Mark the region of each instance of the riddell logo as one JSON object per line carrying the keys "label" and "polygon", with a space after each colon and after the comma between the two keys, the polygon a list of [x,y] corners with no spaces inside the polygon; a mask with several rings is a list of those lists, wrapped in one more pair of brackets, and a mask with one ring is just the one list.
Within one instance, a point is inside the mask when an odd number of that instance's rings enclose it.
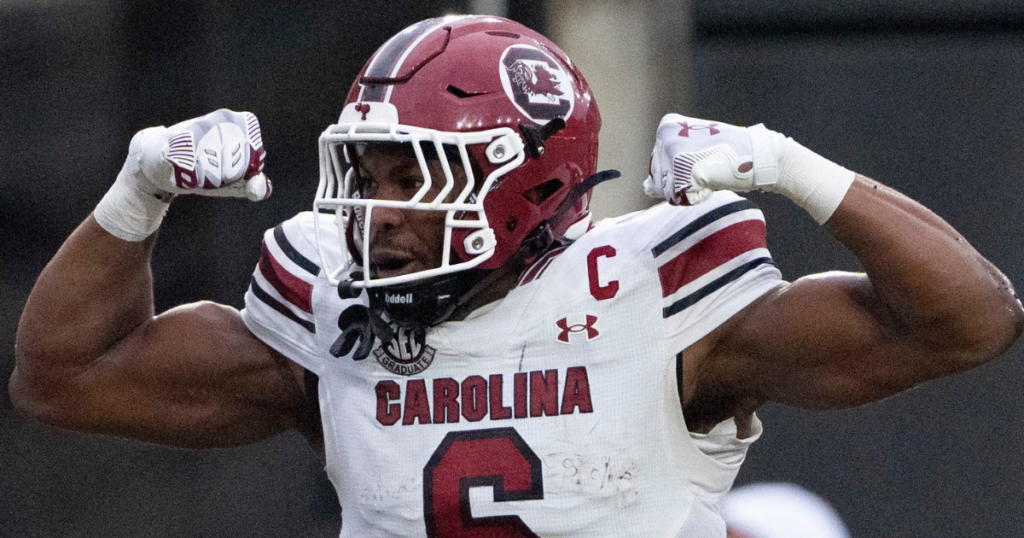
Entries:
{"label": "riddell logo", "polygon": [[410,304],[413,302],[412,293],[400,294],[391,294],[385,293],[385,302],[389,304]]}

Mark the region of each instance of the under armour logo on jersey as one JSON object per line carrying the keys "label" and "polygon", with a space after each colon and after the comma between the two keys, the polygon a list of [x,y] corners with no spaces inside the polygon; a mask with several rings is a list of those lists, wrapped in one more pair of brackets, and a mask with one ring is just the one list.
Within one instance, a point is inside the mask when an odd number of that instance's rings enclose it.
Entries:
{"label": "under armour logo on jersey", "polygon": [[678,136],[685,137],[689,137],[689,130],[708,130],[708,135],[712,136],[720,133],[720,130],[715,127],[719,124],[717,123],[712,123],[705,125],[696,125],[690,126],[686,121],[678,124],[683,128],[679,131]]}
{"label": "under armour logo on jersey", "polygon": [[354,107],[356,111],[360,112],[362,115],[362,119],[363,121],[367,120],[367,115],[370,111],[371,108],[369,104],[365,103],[357,103],[355,107]]}
{"label": "under armour logo on jersey", "polygon": [[562,318],[556,321],[556,325],[560,330],[557,340],[562,343],[566,344],[570,343],[570,334],[586,332],[586,341],[591,341],[597,338],[600,334],[595,325],[598,318],[589,314],[585,316],[586,322],[581,324],[569,325],[567,318]]}

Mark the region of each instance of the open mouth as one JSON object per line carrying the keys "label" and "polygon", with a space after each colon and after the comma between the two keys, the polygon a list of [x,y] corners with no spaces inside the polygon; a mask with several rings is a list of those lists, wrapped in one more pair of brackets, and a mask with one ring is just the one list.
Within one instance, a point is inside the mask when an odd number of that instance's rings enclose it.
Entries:
{"label": "open mouth", "polygon": [[402,256],[385,254],[378,256],[371,256],[370,273],[373,278],[383,278],[397,276],[408,273],[410,266],[415,262],[413,258]]}

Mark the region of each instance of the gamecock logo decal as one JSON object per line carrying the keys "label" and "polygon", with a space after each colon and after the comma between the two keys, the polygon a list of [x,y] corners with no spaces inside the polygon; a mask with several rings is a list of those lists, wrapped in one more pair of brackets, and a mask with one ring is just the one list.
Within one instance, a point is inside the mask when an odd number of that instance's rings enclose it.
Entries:
{"label": "gamecock logo decal", "polygon": [[574,91],[571,77],[553,58],[539,49],[525,45],[513,45],[504,51],[499,69],[503,87],[507,95],[520,112],[541,125],[556,117],[568,120],[572,112],[574,100]]}

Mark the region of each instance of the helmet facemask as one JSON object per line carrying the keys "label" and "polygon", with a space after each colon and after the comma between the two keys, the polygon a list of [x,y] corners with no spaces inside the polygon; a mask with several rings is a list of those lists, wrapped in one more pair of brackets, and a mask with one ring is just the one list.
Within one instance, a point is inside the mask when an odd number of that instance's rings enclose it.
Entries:
{"label": "helmet facemask", "polygon": [[[347,121],[344,111],[340,122],[329,127],[320,137],[321,175],[314,211],[335,212],[339,238],[350,238],[339,263],[326,255],[319,219],[316,230],[321,259],[331,284],[369,289],[417,282],[472,269],[487,261],[494,253],[495,236],[484,210],[484,201],[505,174],[521,165],[525,159],[524,145],[518,135],[510,127],[474,132],[444,132],[390,122]],[[361,275],[351,275],[349,269],[354,265],[367,266],[374,248],[371,235],[374,213],[377,208],[393,208],[405,211],[430,211],[444,214],[444,238],[438,266],[399,275],[378,278],[371,269]],[[422,183],[417,189],[407,189],[401,199],[370,198],[362,193],[367,189],[357,169],[359,158],[369,143],[402,144],[411,148],[422,177]],[[459,186],[452,164],[460,165],[466,182]],[[483,168],[476,163],[474,156],[487,159],[489,171],[481,178]],[[429,162],[435,160],[440,163],[441,174],[432,174]],[[374,103],[374,108],[388,106],[382,103]],[[351,103],[345,111],[356,108]]]}

